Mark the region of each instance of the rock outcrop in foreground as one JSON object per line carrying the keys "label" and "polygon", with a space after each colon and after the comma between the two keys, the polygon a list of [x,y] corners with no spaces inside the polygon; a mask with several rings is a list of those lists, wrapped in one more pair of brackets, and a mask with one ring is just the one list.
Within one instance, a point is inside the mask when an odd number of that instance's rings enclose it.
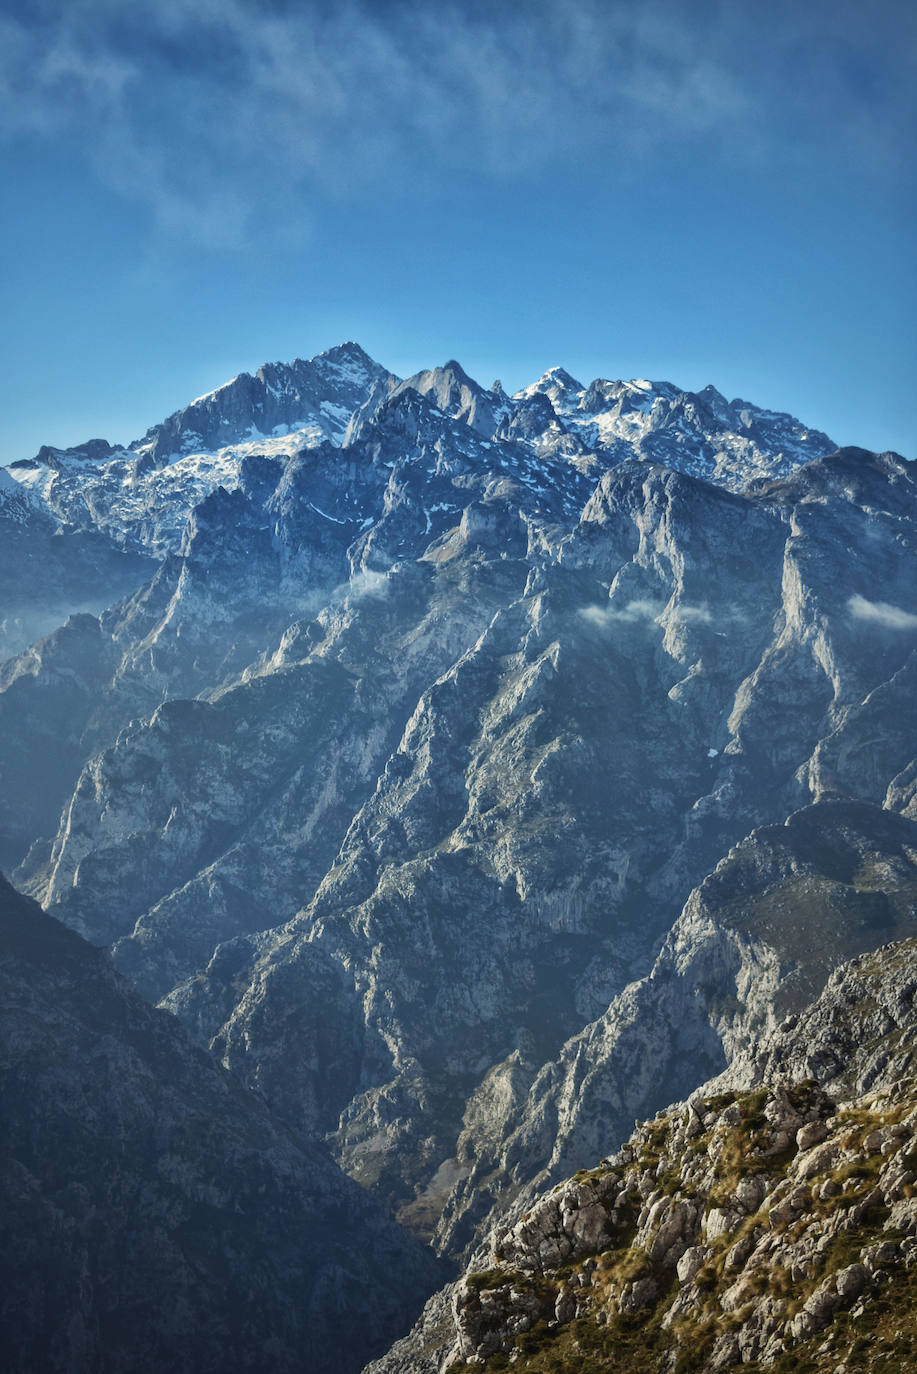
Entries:
{"label": "rock outcrop in foreground", "polygon": [[[418,1338],[375,1368],[406,1371],[446,1368],[453,1374],[508,1367],[562,1373],[658,1371],[663,1374],[755,1368],[794,1371],[913,1370],[917,1364],[917,939],[864,956],[835,973],[818,1002],[770,1035],[757,1053],[730,1070],[735,1082],[771,1075],[768,1086],[721,1091],[717,1082],[639,1127],[617,1155],[557,1186],[510,1227],[494,1233],[491,1259],[481,1258],[451,1292],[453,1345],[423,1356]],[[444,1316],[444,1300],[428,1308],[426,1333],[430,1343]],[[791,1081],[802,1066],[810,1076]]]}
{"label": "rock outcrop in foreground", "polygon": [[261,1102],[191,1044],[174,1019],[149,1007],[111,965],[109,957],[23,899],[0,877],[0,1218],[0,1345],[7,1374],[347,1374],[405,1325],[438,1274],[430,1254],[385,1218],[365,1193],[342,1174],[323,1151],[280,1126]]}
{"label": "rock outcrop in foreground", "polygon": [[[504,1236],[495,1268],[468,1275],[454,1297],[460,1356],[518,1352],[523,1367],[586,1369],[591,1357],[605,1369],[720,1370],[755,1361],[768,1364],[793,1351],[791,1367],[800,1369],[815,1336],[836,1361],[860,1344],[865,1332],[895,1335],[908,1297],[917,1293],[910,1267],[917,1262],[917,1198],[915,1188],[917,1098],[913,1092],[866,1097],[840,1111],[818,1088],[800,1087],[693,1099],[688,1107],[644,1126],[607,1166],[574,1177]],[[914,1356],[910,1336],[890,1343],[897,1357]],[[892,1327],[881,1319],[894,1307]]]}

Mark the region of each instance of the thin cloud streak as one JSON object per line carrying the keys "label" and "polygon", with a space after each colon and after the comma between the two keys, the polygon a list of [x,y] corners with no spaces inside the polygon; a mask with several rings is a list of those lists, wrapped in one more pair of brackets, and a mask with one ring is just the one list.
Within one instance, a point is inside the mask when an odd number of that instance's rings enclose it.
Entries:
{"label": "thin cloud streak", "polygon": [[[65,139],[115,189],[150,206],[162,227],[209,242],[244,245],[264,196],[284,188],[297,195],[355,197],[443,175],[515,177],[573,158],[625,179],[648,150],[675,151],[701,139],[727,156],[769,156],[767,122],[782,147],[788,129],[814,127],[818,101],[829,107],[834,142],[854,139],[893,165],[905,154],[904,137],[889,115],[889,98],[897,99],[902,129],[914,95],[895,85],[896,64],[889,61],[892,97],[867,99],[843,72],[851,54],[875,70],[882,57],[857,11],[814,4],[803,14],[752,8],[740,22],[733,7],[655,3],[635,7],[584,0],[562,8],[542,0],[492,13],[472,4],[391,3],[380,9],[353,0],[333,9],[316,4],[294,12],[230,0],[164,0],[150,13],[125,8],[118,0],[76,0],[64,10],[38,9],[35,21],[0,20],[0,117],[6,135]],[[817,90],[791,78],[805,60],[818,66]],[[872,34],[890,29],[882,4],[869,16]],[[818,153],[804,133],[792,140],[799,157]],[[812,47],[813,21],[822,14],[822,45]],[[914,40],[905,22],[898,50]]]}
{"label": "thin cloud streak", "polygon": [[872,602],[858,594],[849,599],[848,608],[853,618],[896,631],[917,631],[917,615],[907,611],[890,603],[882,602]]}
{"label": "thin cloud streak", "polygon": [[[579,608],[578,613],[584,620],[597,629],[606,630],[620,624],[658,623],[668,628],[680,624],[712,624],[714,618],[706,603],[697,605],[679,602],[664,603],[644,598],[633,598],[620,607],[613,602],[606,606],[591,605]],[[743,618],[731,610],[726,618],[730,619]]]}
{"label": "thin cloud streak", "polygon": [[607,631],[621,624],[652,624],[662,614],[665,608],[664,604],[642,599],[632,599],[620,608],[613,605],[604,606],[592,605],[579,608],[578,613],[581,618],[598,630]]}

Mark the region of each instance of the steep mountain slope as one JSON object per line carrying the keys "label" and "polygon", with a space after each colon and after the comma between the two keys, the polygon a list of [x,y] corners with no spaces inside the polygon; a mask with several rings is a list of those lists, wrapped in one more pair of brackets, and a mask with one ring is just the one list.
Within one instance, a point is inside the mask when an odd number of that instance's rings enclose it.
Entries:
{"label": "steep mountain slope", "polygon": [[154,427],[130,448],[159,464],[181,454],[214,452],[247,440],[295,433],[300,447],[313,447],[325,439],[340,443],[353,412],[378,385],[384,389],[396,379],[351,341],[307,360],[297,359],[289,364],[275,363],[262,365],[253,376],[244,372],[213,392],[199,398]]}
{"label": "steep mountain slope", "polygon": [[86,725],[95,712],[116,667],[118,658],[95,616],[80,613],[26,651],[0,665],[0,774],[4,783],[0,797],[0,862],[12,866],[36,838],[53,830],[58,823],[63,802],[78,780],[89,746],[85,736]]}
{"label": "steep mountain slope", "polygon": [[[270,946],[237,952],[225,967],[237,984],[241,957],[251,984],[219,1036],[226,1056],[288,1111],[312,1113],[330,1131],[342,1104],[340,1063],[351,1063],[352,1092],[371,1079],[343,1115],[335,1146],[350,1171],[408,1201],[405,1215],[422,1224],[446,1208],[445,1244],[460,1249],[472,1236],[461,1224],[466,1194],[481,1208],[494,1141],[544,1089],[536,1074],[623,986],[671,921],[685,891],[750,824],[782,815],[811,795],[808,758],[870,692],[862,681],[835,696],[822,664],[830,658],[839,682],[858,649],[850,640],[844,604],[861,572],[855,560],[818,572],[839,614],[818,613],[813,572],[804,591],[786,570],[785,537],[769,503],[746,575],[715,581],[719,550],[754,538],[756,508],[735,507],[736,533],[723,526],[730,499],[667,477],[671,506],[651,487],[630,517],[621,489],[600,511],[614,512],[621,533],[594,519],[584,522],[589,576],[601,575],[600,550],[619,562],[614,592],[594,625],[573,539],[542,590],[495,619],[484,637],[427,695],[311,904]],[[336,998],[339,1046],[328,1045],[327,1068],[295,1051],[286,1028],[328,955],[347,974]],[[212,1034],[228,1001],[219,962],[170,1002]],[[888,712],[881,725],[897,771],[915,751],[906,716]],[[795,687],[768,666],[775,618],[784,631],[784,658],[796,667]],[[881,645],[871,661],[881,681],[898,671],[908,645]],[[846,788],[881,800],[892,776],[865,781],[849,763]],[[779,732],[749,722],[771,693],[770,713],[793,701]],[[550,1156],[554,1139],[546,1127],[523,1153],[527,1167]],[[681,1092],[708,1071],[685,1057]],[[661,626],[636,601],[634,582],[645,595],[648,582]],[[714,500],[718,519],[691,519],[700,500]],[[712,996],[736,995],[722,968]],[[687,578],[705,570],[703,603]],[[639,545],[631,562],[620,562],[623,540]],[[497,1194],[507,1183],[503,1165],[492,1180]],[[813,707],[801,709],[805,684],[811,683]],[[353,1044],[361,1021],[372,1038]],[[335,1096],[324,1097],[333,1062]],[[686,541],[717,540],[703,552]],[[669,1079],[654,1105],[672,1097]],[[731,626],[726,644],[714,625]],[[640,521],[648,524],[641,555]],[[811,651],[817,633],[822,662]]]}
{"label": "steep mountain slope", "polygon": [[[474,1165],[440,1224],[447,1236],[467,1234],[469,1214],[480,1218],[495,1198],[490,1225],[509,1207],[518,1216],[542,1188],[595,1160],[610,1141],[623,1140],[633,1119],[649,1115],[684,1095],[727,1062],[742,1066],[775,1019],[795,1026],[795,1014],[822,989],[836,963],[889,940],[910,935],[917,920],[917,823],[863,803],[823,802],[793,814],[784,825],[754,831],[693,891],[647,977],[626,988],[598,1019],[573,1038],[533,1081],[524,1100],[514,1100],[501,1138],[492,1113],[487,1151],[471,1137],[459,1143],[459,1160]],[[736,1067],[722,1082],[731,1086],[763,1080]]]}
{"label": "steep mountain slope", "polygon": [[[658,951],[692,890],[731,847],[813,802],[863,805],[868,842],[886,855],[878,808],[912,811],[917,749],[910,723],[915,673],[914,479],[903,459],[848,449],[799,467],[801,456],[831,442],[786,418],[658,383],[579,383],[557,369],[517,397],[479,387],[454,362],[400,383],[350,346],[205,397],[124,455],[50,456],[19,472],[34,501],[166,555],[149,584],[98,618],[75,622],[6,667],[0,702],[15,730],[0,734],[4,823],[19,882],[87,937],[105,944],[146,995],[165,1003],[296,1126],[325,1137],[348,1172],[380,1193],[412,1227],[456,1254],[473,1246],[492,1209],[592,1149],[593,1085],[616,1081],[620,1008],[633,1007],[633,1036],[669,1043]],[[710,1007],[736,996],[737,969],[761,983],[760,1013],[792,957],[777,937],[759,966],[745,957],[752,935],[707,937],[684,917],[659,959],[709,962],[715,971],[688,1046],[668,1048],[655,1106],[722,1066],[727,1031]],[[636,1097],[652,1091],[639,1074],[620,1104],[622,1136]],[[39,787],[27,775],[35,744],[48,756]],[[829,971],[816,962],[807,972],[811,994]],[[250,436],[270,420],[297,433]],[[72,672],[76,688],[68,709],[59,688]],[[877,925],[852,950],[888,935]]]}
{"label": "steep mountain slope", "polygon": [[366,1374],[434,1374],[483,1368],[564,1371],[703,1371],[762,1368],[791,1372],[917,1367],[917,1327],[914,1303],[917,1260],[917,942],[913,939],[864,955],[837,970],[818,999],[734,1060],[727,1073],[640,1125],[616,1154],[540,1195],[516,1222],[498,1227],[463,1279],[431,1300],[419,1325]]}
{"label": "steep mountain slope", "polygon": [[917,1096],[912,1079],[892,1092],[860,1096],[839,1109],[819,1091],[801,1087],[693,1098],[687,1109],[667,1114],[637,1132],[611,1162],[562,1186],[501,1241],[498,1265],[469,1274],[453,1298],[458,1340],[452,1374],[485,1368],[506,1368],[506,1350],[523,1351],[515,1366],[535,1371],[714,1371],[752,1367],[789,1371],[874,1368],[877,1357],[894,1370],[912,1370],[917,1362],[914,1299],[917,1292],[917,1212],[914,1185]]}
{"label": "steep mountain slope", "polygon": [[108,958],[23,899],[0,878],[0,1087],[4,1105],[0,1127],[0,1191],[4,1221],[0,1323],[5,1368],[16,1374],[84,1369],[119,1371],[352,1371],[402,1325],[436,1275],[430,1255],[385,1219],[319,1148],[283,1128],[259,1102],[189,1043],[173,1019],[148,1007],[112,969]]}
{"label": "steep mountain slope", "polygon": [[97,612],[149,580],[156,564],[141,553],[128,553],[94,529],[61,529],[54,518],[34,504],[5,468],[0,473],[0,663],[62,624],[72,613]]}
{"label": "steep mountain slope", "polygon": [[[464,1248],[504,1190],[593,1147],[586,1127],[550,1125],[542,1066],[564,1100],[567,1056],[583,1070],[579,1035],[649,961],[692,885],[754,825],[777,821],[811,797],[858,796],[878,805],[916,753],[908,721],[912,591],[900,539],[910,537],[914,485],[904,463],[848,451],[744,498],[644,464],[622,464],[605,476],[570,537],[545,522],[543,494],[520,483],[496,488],[473,431],[450,431],[450,473],[442,474],[442,423],[424,400],[404,392],[381,411],[361,440],[367,483],[386,472],[382,516],[348,554],[356,571],[341,602],[282,638],[279,649],[210,701],[167,704],[132,726],[84,771],[47,864],[34,867],[31,888],[91,937],[116,944],[116,959],[154,997],[189,979],[168,1002],[297,1124],[331,1135],[339,1160],[452,1250]],[[698,1043],[659,1079],[654,1107],[712,1071],[719,1040],[701,1020]],[[878,757],[844,743],[869,717],[884,746]],[[735,997],[735,968],[725,959],[710,996]],[[858,613],[859,606],[900,608],[903,630]],[[427,531],[419,496],[441,495]],[[202,971],[219,941],[243,936]],[[586,1032],[588,1043],[605,1046],[606,1030]],[[544,1104],[529,1123],[529,1094]],[[588,1122],[586,1099],[572,1115]]]}
{"label": "steep mountain slope", "polygon": [[178,551],[185,523],[195,506],[220,485],[230,491],[240,484],[240,471],[247,457],[258,456],[282,467],[284,459],[326,443],[340,445],[353,412],[377,391],[384,395],[396,379],[354,344],[344,344],[304,362],[265,364],[254,376],[244,373],[164,420],[123,450],[99,440],[66,451],[43,447],[33,459],[21,460],[5,470],[35,502],[68,528],[101,530],[124,548],[142,550],[161,556]]}

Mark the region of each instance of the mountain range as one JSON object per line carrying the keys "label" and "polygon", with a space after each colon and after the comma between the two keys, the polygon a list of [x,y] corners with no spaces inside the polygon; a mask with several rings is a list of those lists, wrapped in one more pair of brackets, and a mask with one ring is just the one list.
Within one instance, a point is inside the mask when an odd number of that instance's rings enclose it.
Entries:
{"label": "mountain range", "polygon": [[[551,1188],[620,1148],[634,1125],[748,1059],[760,1039],[818,999],[837,964],[913,935],[917,904],[917,605],[914,471],[900,456],[843,448],[789,416],[659,381],[578,382],[560,367],[513,395],[477,384],[454,361],[402,381],[348,343],[308,361],[268,365],[198,399],[123,449],[101,440],[39,453],[0,472],[0,583],[5,593],[0,687],[0,861],[18,889],[110,957],[149,1003],[157,1003],[297,1140],[368,1190],[373,1203],[454,1266],[467,1262]],[[440,1279],[404,1260],[400,1293],[405,1327]]]}

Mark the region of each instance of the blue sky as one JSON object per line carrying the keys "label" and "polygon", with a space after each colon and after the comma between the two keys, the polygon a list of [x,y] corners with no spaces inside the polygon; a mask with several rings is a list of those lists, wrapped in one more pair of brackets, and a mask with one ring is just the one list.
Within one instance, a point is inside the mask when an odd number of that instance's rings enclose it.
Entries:
{"label": "blue sky", "polygon": [[917,9],[910,1],[760,3],[756,0],[557,0],[510,4],[263,0],[70,0],[66,3],[0,1],[0,155],[3,159],[0,300],[0,463],[95,436],[126,442],[201,392],[264,361],[310,355],[351,337],[401,376],[456,356],[478,380],[517,389],[557,363],[581,378],[641,376],[703,386],[796,414],[838,441],[917,455],[917,256],[914,245]]}

